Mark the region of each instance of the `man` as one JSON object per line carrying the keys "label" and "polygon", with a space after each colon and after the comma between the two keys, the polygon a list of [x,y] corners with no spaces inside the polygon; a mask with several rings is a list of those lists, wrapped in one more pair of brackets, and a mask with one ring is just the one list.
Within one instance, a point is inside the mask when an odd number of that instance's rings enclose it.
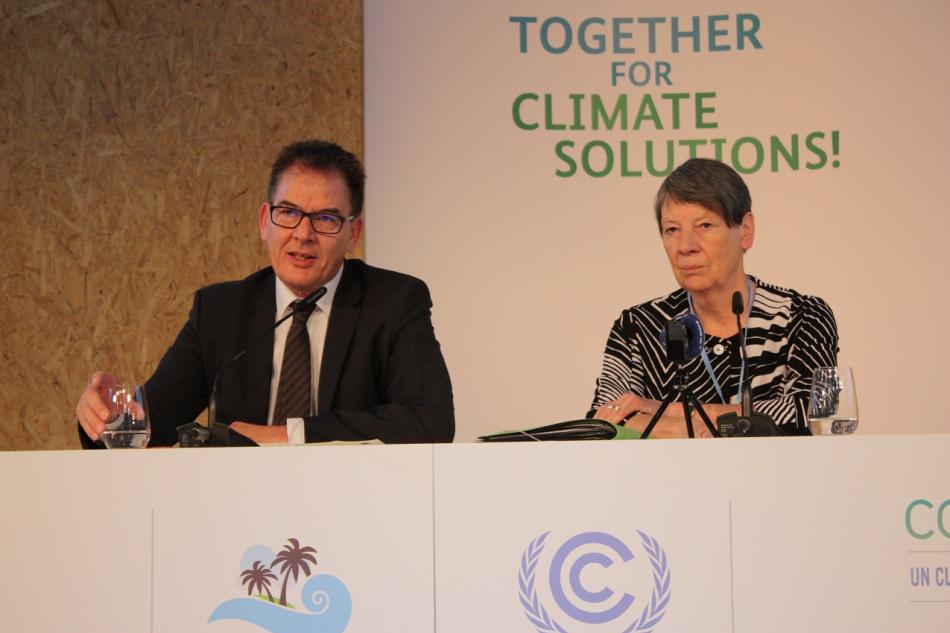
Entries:
{"label": "man", "polygon": [[[152,423],[151,445],[170,445],[177,441],[176,426],[193,421],[207,405],[216,375],[223,368],[217,384],[217,420],[259,443],[377,439],[386,442],[450,442],[454,435],[454,412],[450,380],[430,319],[431,300],[426,285],[420,280],[343,257],[355,247],[361,233],[365,174],[357,157],[335,144],[312,139],[291,144],[281,151],[272,168],[266,201],[259,209],[259,230],[272,264],[242,280],[212,285],[197,291],[189,318],[146,386]],[[105,392],[116,376],[96,371],[76,406],[83,446],[94,447],[108,420]],[[309,315],[293,303],[322,288],[327,290]],[[272,334],[265,334],[277,319],[297,312]],[[235,362],[227,363],[246,348],[246,354]]]}

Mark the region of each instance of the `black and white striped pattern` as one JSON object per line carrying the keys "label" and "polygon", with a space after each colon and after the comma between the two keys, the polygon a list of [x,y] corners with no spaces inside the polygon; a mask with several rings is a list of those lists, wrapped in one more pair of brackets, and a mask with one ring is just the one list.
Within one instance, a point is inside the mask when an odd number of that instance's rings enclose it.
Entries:
{"label": "black and white striped pattern", "polygon": [[[822,299],[764,283],[753,278],[756,288],[749,321],[747,346],[755,410],[769,415],[779,424],[797,425],[801,429],[807,428],[807,411],[810,383],[815,367],[836,365],[838,346],[838,334],[833,312]],[[664,324],[675,316],[689,311],[687,293],[681,289],[666,296],[625,310],[613,325],[606,346],[602,371],[597,381],[590,416],[603,404],[617,398],[628,391],[645,398],[661,400],[673,390],[674,366],[666,361],[666,353],[658,338]],[[727,339],[707,335],[705,345],[715,374],[727,399],[732,400],[738,390],[740,367],[739,334]],[[722,403],[700,357],[687,362],[684,367],[691,390],[702,403]],[[726,352],[717,356],[712,350],[716,344],[724,345]]]}

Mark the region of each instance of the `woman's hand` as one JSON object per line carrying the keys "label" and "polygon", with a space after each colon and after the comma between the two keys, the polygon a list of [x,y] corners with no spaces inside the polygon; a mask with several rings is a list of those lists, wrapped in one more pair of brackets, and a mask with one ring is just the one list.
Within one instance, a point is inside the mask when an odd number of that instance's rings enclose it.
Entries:
{"label": "woman's hand", "polygon": [[603,420],[616,424],[636,414],[641,413],[651,416],[657,411],[660,405],[658,401],[642,398],[628,391],[618,398],[608,401],[598,408],[594,417]]}
{"label": "woman's hand", "polygon": [[[642,433],[662,402],[641,397],[628,392],[605,403],[595,411],[594,418],[620,425],[626,419],[626,426]],[[685,417],[681,402],[670,403],[649,437],[664,438],[688,438],[685,422]],[[717,417],[723,413],[733,411],[738,412],[740,407],[736,405],[703,404],[703,408],[714,424]],[[691,408],[693,426],[696,437],[712,437],[698,412]]]}

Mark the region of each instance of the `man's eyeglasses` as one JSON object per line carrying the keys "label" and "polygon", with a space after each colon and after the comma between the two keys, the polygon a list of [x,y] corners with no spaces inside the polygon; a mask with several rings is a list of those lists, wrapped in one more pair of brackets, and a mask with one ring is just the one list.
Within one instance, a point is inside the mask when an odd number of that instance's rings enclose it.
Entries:
{"label": "man's eyeglasses", "polygon": [[308,219],[314,231],[321,234],[336,234],[340,232],[346,222],[355,220],[354,216],[345,217],[341,215],[325,211],[306,212],[294,207],[278,205],[269,205],[271,222],[283,228],[293,229],[298,227],[304,218]]}

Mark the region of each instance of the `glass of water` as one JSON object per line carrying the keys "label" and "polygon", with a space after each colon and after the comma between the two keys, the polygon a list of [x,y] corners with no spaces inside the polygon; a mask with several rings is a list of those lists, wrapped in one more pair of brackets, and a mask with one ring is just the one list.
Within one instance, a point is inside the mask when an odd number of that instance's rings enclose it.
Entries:
{"label": "glass of water", "polygon": [[808,413],[809,427],[813,435],[848,435],[854,433],[858,425],[858,406],[852,369],[848,367],[822,367],[815,370],[811,389]]}
{"label": "glass of water", "polygon": [[107,448],[144,448],[149,443],[151,427],[145,391],[143,385],[116,384],[108,387],[106,391],[107,400],[106,404],[110,409],[110,420],[106,423],[106,428],[101,435],[101,439]]}

